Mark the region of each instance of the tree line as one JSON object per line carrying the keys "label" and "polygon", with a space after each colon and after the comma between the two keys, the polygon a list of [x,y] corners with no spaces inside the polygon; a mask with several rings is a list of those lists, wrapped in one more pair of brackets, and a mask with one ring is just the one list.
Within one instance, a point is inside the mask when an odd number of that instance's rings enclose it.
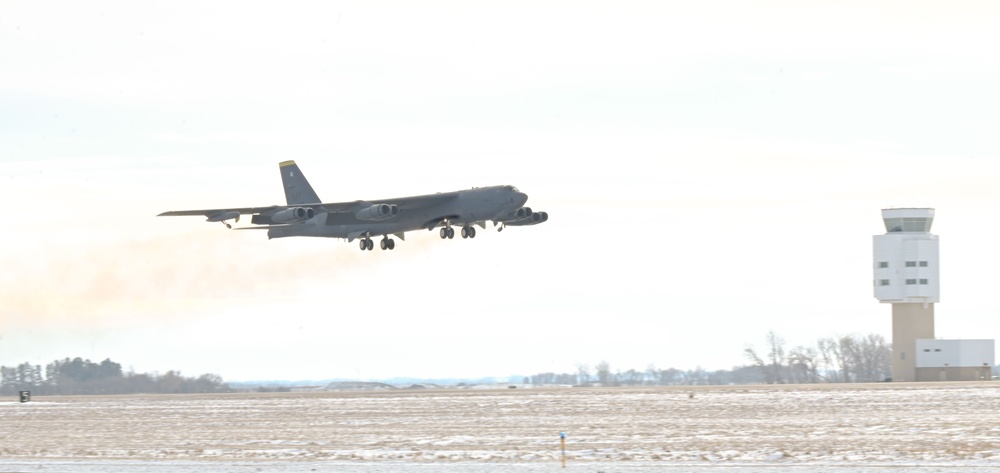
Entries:
{"label": "tree line", "polygon": [[124,372],[120,364],[107,359],[97,363],[77,357],[53,361],[45,366],[23,363],[14,367],[0,366],[0,395],[15,395],[19,391],[29,391],[38,395],[128,394],[149,393],[198,393],[227,392],[231,389],[225,384],[220,376],[213,374],[204,374],[195,378],[182,376],[179,371],[168,371],[164,374]]}
{"label": "tree line", "polygon": [[[673,368],[660,369],[651,364],[643,370],[614,371],[606,360],[593,365],[578,364],[574,372],[561,373],[547,372],[510,380],[536,385],[625,386],[838,383],[885,381],[891,374],[891,344],[878,334],[840,336],[819,339],[815,346],[788,346],[782,337],[771,331],[765,337],[764,349],[760,350],[749,344],[743,351],[748,363],[728,370],[709,371],[700,367],[684,370]],[[0,395],[13,395],[24,390],[40,395],[171,393],[206,393],[234,391],[219,375],[205,374],[194,378],[182,376],[179,371],[169,371],[164,374],[123,372],[120,364],[107,359],[97,363],[77,357],[53,361],[44,367],[23,363],[14,367],[0,366]]]}
{"label": "tree line", "polygon": [[644,370],[612,371],[610,364],[605,360],[593,366],[577,364],[577,371],[568,373],[540,373],[522,379],[525,384],[545,385],[550,384],[569,385],[636,386],[764,384],[838,383],[883,381],[889,378],[891,371],[891,345],[881,335],[875,334],[820,338],[815,346],[797,346],[789,348],[783,338],[772,331],[765,336],[765,349],[761,351],[752,346],[744,347],[744,354],[750,363],[727,370],[708,371],[701,368],[682,370],[674,368],[660,369],[651,364]]}

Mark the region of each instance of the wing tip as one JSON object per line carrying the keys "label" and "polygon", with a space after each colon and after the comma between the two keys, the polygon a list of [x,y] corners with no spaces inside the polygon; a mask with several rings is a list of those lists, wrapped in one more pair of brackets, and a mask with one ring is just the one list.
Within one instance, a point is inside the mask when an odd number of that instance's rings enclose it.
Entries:
{"label": "wing tip", "polygon": [[288,166],[295,165],[295,164],[294,160],[289,160],[279,163],[279,167],[284,167]]}

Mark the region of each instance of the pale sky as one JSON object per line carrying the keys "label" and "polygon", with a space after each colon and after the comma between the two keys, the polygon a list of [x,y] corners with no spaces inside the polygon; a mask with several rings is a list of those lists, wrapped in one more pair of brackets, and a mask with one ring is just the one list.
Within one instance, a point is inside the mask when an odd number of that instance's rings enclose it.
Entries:
{"label": "pale sky", "polygon": [[[1000,193],[1000,54],[1000,8],[989,2],[294,2],[0,2],[0,199],[9,206],[0,226],[0,365],[46,364],[61,357],[110,358],[140,372],[216,373],[226,380],[502,376],[575,371],[577,365],[608,361],[613,369],[657,367],[724,369],[747,363],[742,350],[774,330],[792,347],[836,335],[878,333],[891,338],[890,307],[873,299],[872,235],[884,233],[879,210],[889,207],[934,207],[941,248],[942,301],[937,307],[937,337],[999,339],[1000,223],[994,216]],[[324,201],[376,199],[502,184],[514,184],[530,196],[528,205],[551,215],[544,225],[483,232],[474,240],[441,241],[434,232],[413,232],[391,252],[364,252],[340,240],[297,238],[268,241],[263,232],[233,232],[198,218],[155,218],[163,210],[283,204],[277,163],[294,158]]]}

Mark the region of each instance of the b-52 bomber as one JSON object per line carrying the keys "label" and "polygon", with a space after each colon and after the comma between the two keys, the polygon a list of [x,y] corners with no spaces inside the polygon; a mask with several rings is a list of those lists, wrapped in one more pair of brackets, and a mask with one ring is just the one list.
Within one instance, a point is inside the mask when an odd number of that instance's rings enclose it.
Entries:
{"label": "b-52 bomber", "polygon": [[174,211],[163,212],[158,216],[204,216],[210,222],[222,222],[228,229],[234,227],[228,222],[238,223],[241,215],[251,214],[251,226],[234,228],[239,230],[258,229],[267,230],[268,239],[297,236],[339,238],[350,241],[358,239],[361,251],[371,250],[375,247],[373,238],[381,236],[379,245],[382,250],[393,250],[395,246],[394,236],[404,241],[405,232],[423,229],[431,231],[438,227],[441,239],[452,239],[455,235],[455,227],[459,227],[462,238],[476,238],[476,226],[485,229],[488,220],[501,232],[506,226],[534,225],[547,221],[547,212],[535,212],[524,206],[529,196],[510,185],[476,188],[458,191],[380,200],[361,200],[350,202],[322,203],[294,161],[283,161],[279,165],[287,205],[256,207]]}

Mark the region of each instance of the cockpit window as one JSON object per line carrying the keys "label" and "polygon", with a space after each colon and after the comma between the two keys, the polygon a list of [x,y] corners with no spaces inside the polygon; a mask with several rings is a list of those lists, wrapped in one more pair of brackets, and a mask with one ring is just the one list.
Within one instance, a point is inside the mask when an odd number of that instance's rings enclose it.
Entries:
{"label": "cockpit window", "polygon": [[508,185],[504,187],[506,191],[519,192],[517,188],[513,186]]}

